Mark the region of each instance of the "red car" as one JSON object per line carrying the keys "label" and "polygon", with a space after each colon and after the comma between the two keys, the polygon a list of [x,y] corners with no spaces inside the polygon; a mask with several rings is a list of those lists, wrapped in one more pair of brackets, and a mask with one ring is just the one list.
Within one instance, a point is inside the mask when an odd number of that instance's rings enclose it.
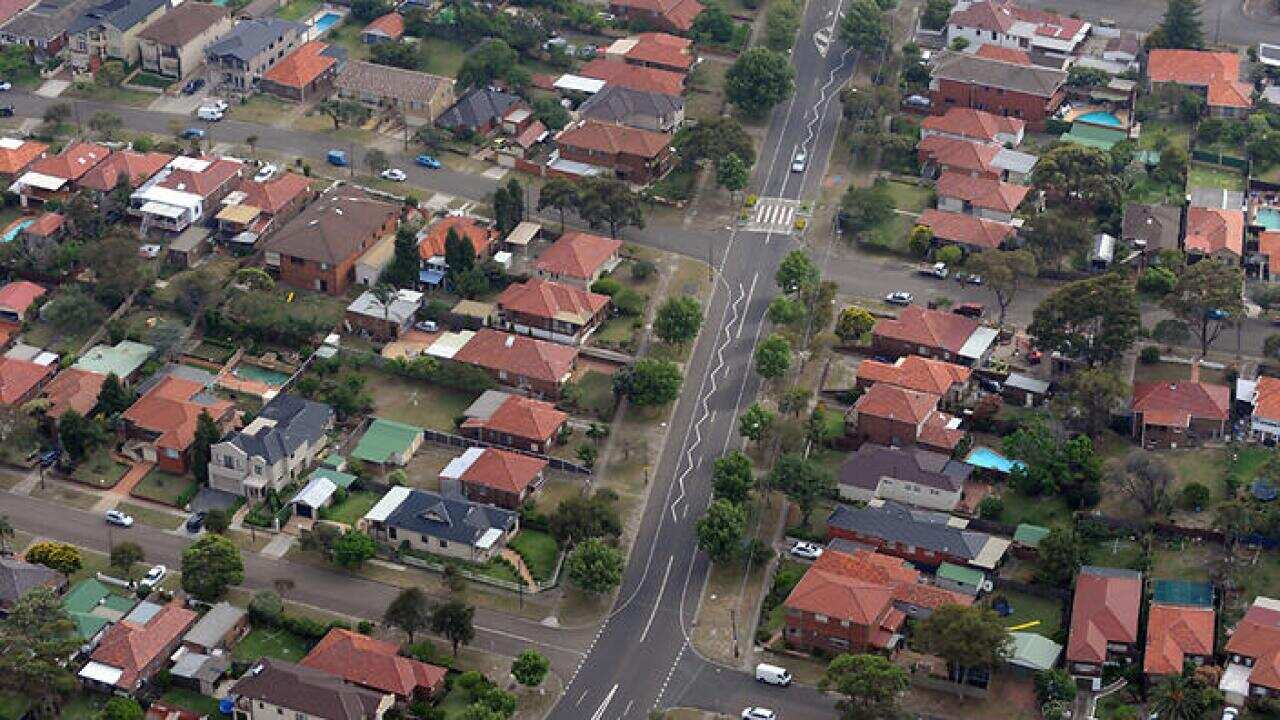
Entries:
{"label": "red car", "polygon": [[1027,352],[1026,357],[1028,363],[1033,365],[1038,364],[1043,360],[1043,352],[1033,348]]}

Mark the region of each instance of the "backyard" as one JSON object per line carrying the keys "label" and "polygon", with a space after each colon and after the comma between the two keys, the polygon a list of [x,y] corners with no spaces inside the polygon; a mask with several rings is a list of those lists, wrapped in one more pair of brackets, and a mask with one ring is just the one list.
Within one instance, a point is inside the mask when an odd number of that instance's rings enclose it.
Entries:
{"label": "backyard", "polygon": [[558,548],[553,537],[545,533],[525,529],[516,534],[509,543],[509,547],[520,555],[534,578],[541,583],[549,580],[554,572],[556,562],[558,555]]}
{"label": "backyard", "polygon": [[161,701],[168,705],[195,712],[205,717],[214,718],[222,716],[218,700],[184,688],[170,688],[161,695]]}
{"label": "backyard", "polygon": [[198,483],[193,477],[185,476],[177,476],[154,468],[136,484],[131,494],[137,497],[180,508],[186,505],[198,490]]}
{"label": "backyard", "polygon": [[422,381],[404,378],[385,373],[368,370],[364,374],[368,379],[367,388],[373,399],[375,414],[379,417],[446,432],[456,432],[455,421],[476,398],[479,393],[465,393]]}
{"label": "backyard", "polygon": [[1007,628],[1026,626],[1022,629],[1040,634],[1052,638],[1061,626],[1063,605],[1061,601],[1036,596],[1024,593],[1004,590],[997,590],[991,598],[1004,597],[1010,604],[1011,614],[1001,619],[1001,623]]}
{"label": "backyard", "polygon": [[897,253],[908,253],[907,242],[916,217],[928,207],[933,195],[930,189],[907,183],[892,181],[886,183],[896,209],[911,214],[907,215],[896,212],[887,220],[868,231],[863,239],[870,246]]}
{"label": "backyard", "polygon": [[311,643],[300,636],[281,629],[261,627],[252,630],[232,650],[233,660],[249,663],[265,657],[294,662],[301,660],[311,648]]}
{"label": "backyard", "polygon": [[1240,173],[1228,168],[1196,162],[1192,162],[1188,170],[1187,187],[1192,188],[1202,187],[1209,188],[1217,188],[1234,191],[1244,191],[1245,177]]}

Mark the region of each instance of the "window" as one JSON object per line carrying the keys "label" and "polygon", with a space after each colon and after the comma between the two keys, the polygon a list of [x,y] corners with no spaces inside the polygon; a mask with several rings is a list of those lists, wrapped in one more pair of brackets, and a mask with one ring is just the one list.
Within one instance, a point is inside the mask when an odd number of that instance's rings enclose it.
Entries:
{"label": "window", "polygon": [[164,450],[165,457],[172,459],[180,459],[181,455],[179,451],[175,449],[170,448]]}
{"label": "window", "polygon": [[225,468],[230,469],[235,469],[235,462],[233,457],[228,455],[223,457],[223,464]]}
{"label": "window", "polygon": [[397,538],[397,532],[396,528],[392,527],[393,528],[389,528],[388,533],[390,538],[395,539]]}
{"label": "window", "polygon": [[442,548],[446,548],[448,547],[448,543],[445,539],[440,539],[439,542],[439,546]]}
{"label": "window", "polygon": [[830,620],[826,615],[820,614],[815,614],[814,617],[815,621],[821,623],[826,623]]}

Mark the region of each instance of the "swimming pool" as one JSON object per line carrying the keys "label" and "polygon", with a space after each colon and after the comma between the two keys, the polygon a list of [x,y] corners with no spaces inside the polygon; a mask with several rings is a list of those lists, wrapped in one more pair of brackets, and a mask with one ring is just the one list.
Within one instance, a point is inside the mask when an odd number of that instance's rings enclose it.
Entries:
{"label": "swimming pool", "polygon": [[1272,207],[1259,207],[1255,213],[1255,223],[1263,227],[1268,230],[1280,230],[1280,208]]}
{"label": "swimming pool", "polygon": [[282,387],[288,379],[290,375],[248,363],[244,363],[237,366],[232,372],[234,376],[240,379],[260,382],[274,388]]}
{"label": "swimming pool", "polygon": [[10,229],[0,236],[0,243],[8,243],[14,240],[19,233],[34,223],[35,219],[27,219],[16,224],[10,227]]}
{"label": "swimming pool", "polygon": [[342,13],[327,11],[314,18],[313,25],[317,33],[322,33],[327,31],[334,25],[341,21],[343,17]]}
{"label": "swimming pool", "polygon": [[1112,113],[1104,111],[1094,111],[1076,117],[1075,120],[1097,125],[1113,127],[1120,127],[1123,123],[1117,116]]}
{"label": "swimming pool", "polygon": [[1003,474],[1007,474],[1016,468],[1025,466],[1019,461],[1007,458],[994,450],[985,446],[981,446],[973,449],[965,459],[966,463],[978,468],[996,471]]}

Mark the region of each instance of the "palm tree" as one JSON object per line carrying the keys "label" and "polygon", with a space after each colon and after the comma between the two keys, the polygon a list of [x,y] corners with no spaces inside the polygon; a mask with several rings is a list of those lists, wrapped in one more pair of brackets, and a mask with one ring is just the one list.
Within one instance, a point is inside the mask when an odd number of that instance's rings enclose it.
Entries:
{"label": "palm tree", "polygon": [[390,313],[391,305],[398,296],[397,289],[385,282],[380,282],[369,291],[380,304],[383,310],[384,317],[384,321],[390,328]]}
{"label": "palm tree", "polygon": [[1182,675],[1168,677],[1152,691],[1150,709],[1159,714],[1160,720],[1200,720],[1209,708],[1205,692],[1200,682],[1184,671]]}

